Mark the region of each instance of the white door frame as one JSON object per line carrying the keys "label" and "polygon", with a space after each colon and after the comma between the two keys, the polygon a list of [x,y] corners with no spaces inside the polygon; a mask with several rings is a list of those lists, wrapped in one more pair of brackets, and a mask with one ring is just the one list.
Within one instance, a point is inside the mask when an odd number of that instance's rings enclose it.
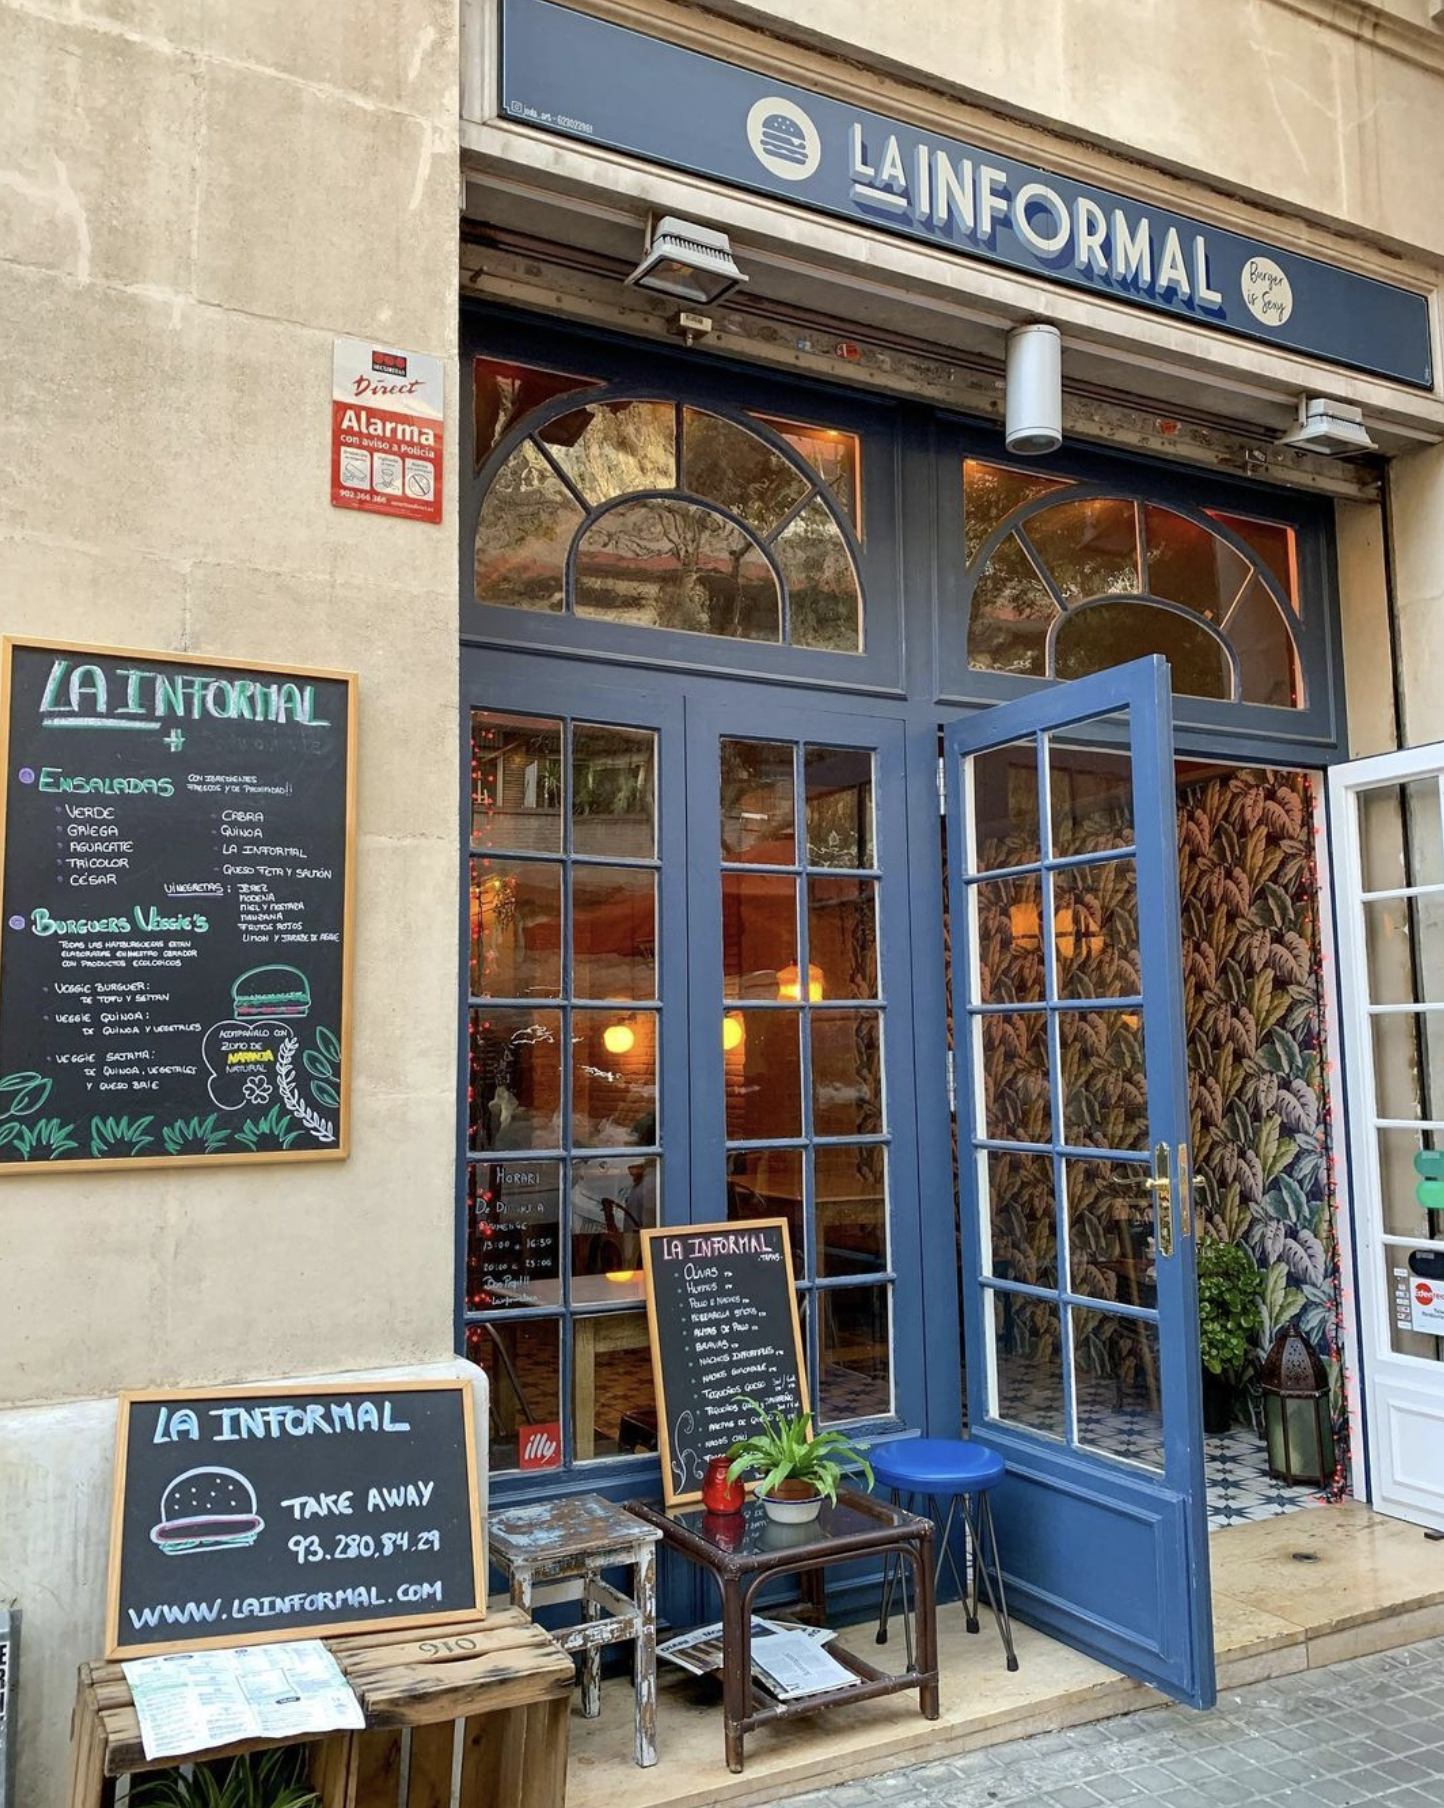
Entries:
{"label": "white door frame", "polygon": [[[1381,1119],[1377,1113],[1364,909],[1365,898],[1381,895],[1364,891],[1358,800],[1360,792],[1433,778],[1439,782],[1444,810],[1444,742],[1336,765],[1328,772],[1333,836],[1339,994],[1344,1033],[1345,1099],[1349,1128],[1351,1189],[1357,1240],[1356,1280],[1371,1503],[1380,1511],[1444,1531],[1444,1362],[1395,1352],[1391,1339],[1392,1296],[1386,1277],[1385,1249],[1444,1248],[1444,1244],[1386,1234],[1377,1132],[1380,1127],[1444,1129],[1444,1120]],[[1401,873],[1399,886],[1385,890],[1444,897],[1444,885],[1406,886]]]}

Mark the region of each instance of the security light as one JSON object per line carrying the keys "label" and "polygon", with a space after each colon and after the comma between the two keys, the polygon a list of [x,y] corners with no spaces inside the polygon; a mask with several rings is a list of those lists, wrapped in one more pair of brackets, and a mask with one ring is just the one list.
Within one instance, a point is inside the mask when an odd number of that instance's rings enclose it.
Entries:
{"label": "security light", "polygon": [[665,216],[650,230],[646,252],[641,262],[625,279],[626,284],[703,306],[715,305],[748,279],[735,263],[727,234],[672,216]]}
{"label": "security light", "polygon": [[1006,352],[1005,441],[1008,450],[1020,456],[1040,456],[1057,450],[1062,440],[1061,336],[1057,328],[1045,323],[1030,323],[1014,327],[1008,334]]}
{"label": "security light", "polygon": [[1341,457],[1378,449],[1364,424],[1362,409],[1328,398],[1300,396],[1298,403],[1298,424],[1278,440],[1279,445],[1326,456]]}

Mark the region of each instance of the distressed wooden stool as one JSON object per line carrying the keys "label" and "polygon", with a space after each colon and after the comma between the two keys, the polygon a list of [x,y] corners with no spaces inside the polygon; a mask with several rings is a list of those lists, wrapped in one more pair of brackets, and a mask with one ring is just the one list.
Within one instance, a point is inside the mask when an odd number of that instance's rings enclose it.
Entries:
{"label": "distressed wooden stool", "polygon": [[[528,1616],[508,1607],[481,1620],[459,1621],[420,1634],[414,1629],[325,1639],[363,1707],[366,1729],[323,1735],[313,1742],[309,1775],[323,1808],[450,1808],[457,1741],[461,1742],[461,1808],[556,1808],[565,1801],[570,1696],[574,1681],[573,1663]],[[131,1695],[119,1662],[82,1664],[73,1718],[70,1808],[112,1808],[118,1777],[171,1768],[182,1759],[146,1759]],[[254,1741],[189,1754],[186,1761],[224,1758],[284,1742]]]}
{"label": "distressed wooden stool", "polygon": [[[655,1546],[662,1533],[597,1495],[584,1495],[519,1507],[489,1517],[488,1536],[491,1561],[508,1576],[512,1604],[530,1613],[535,1586],[580,1578],[584,1620],[579,1625],[552,1633],[563,1650],[582,1653],[582,1713],[589,1718],[600,1714],[600,1667],[602,1646],[633,1639],[636,1710],[635,1759],[640,1767],[656,1764],[656,1587]],[[632,1599],[603,1581],[603,1570],[627,1566],[635,1571]]]}

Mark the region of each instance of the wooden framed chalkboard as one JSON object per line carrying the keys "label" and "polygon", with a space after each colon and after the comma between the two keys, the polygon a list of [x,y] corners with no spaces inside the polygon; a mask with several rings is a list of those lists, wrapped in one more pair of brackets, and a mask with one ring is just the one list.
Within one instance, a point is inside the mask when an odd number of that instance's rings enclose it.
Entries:
{"label": "wooden framed chalkboard", "polygon": [[73,1168],[341,1158],[348,1154],[356,677],[350,674],[7,638],[3,643],[0,811],[0,1174],[66,1171]]}
{"label": "wooden framed chalkboard", "polygon": [[106,1620],[106,1656],[138,1656],[171,1649],[259,1643],[340,1632],[430,1625],[485,1613],[485,1594],[470,1383],[461,1379],[319,1386],[289,1390],[235,1389],[122,1394],[117,1438]]}
{"label": "wooden framed chalkboard", "polygon": [[794,1414],[808,1408],[805,1362],[786,1219],[776,1218],[643,1230],[642,1254],[665,1500],[668,1506],[698,1500],[707,1461],[758,1428],[756,1417],[737,1397],[748,1396],[769,1410]]}

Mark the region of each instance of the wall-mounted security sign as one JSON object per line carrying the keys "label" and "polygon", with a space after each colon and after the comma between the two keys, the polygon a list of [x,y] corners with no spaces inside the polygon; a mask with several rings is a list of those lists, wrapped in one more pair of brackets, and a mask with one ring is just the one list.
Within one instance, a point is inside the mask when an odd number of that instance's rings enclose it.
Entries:
{"label": "wall-mounted security sign", "polygon": [[333,357],[331,480],[333,506],[436,523],[442,520],[443,366],[438,357],[393,349],[351,339],[336,339]]}
{"label": "wall-mounted security sign", "polygon": [[512,120],[703,175],[1112,299],[1426,388],[1434,380],[1426,296],[1003,156],[989,149],[935,134],[544,0],[502,0],[501,108]]}

